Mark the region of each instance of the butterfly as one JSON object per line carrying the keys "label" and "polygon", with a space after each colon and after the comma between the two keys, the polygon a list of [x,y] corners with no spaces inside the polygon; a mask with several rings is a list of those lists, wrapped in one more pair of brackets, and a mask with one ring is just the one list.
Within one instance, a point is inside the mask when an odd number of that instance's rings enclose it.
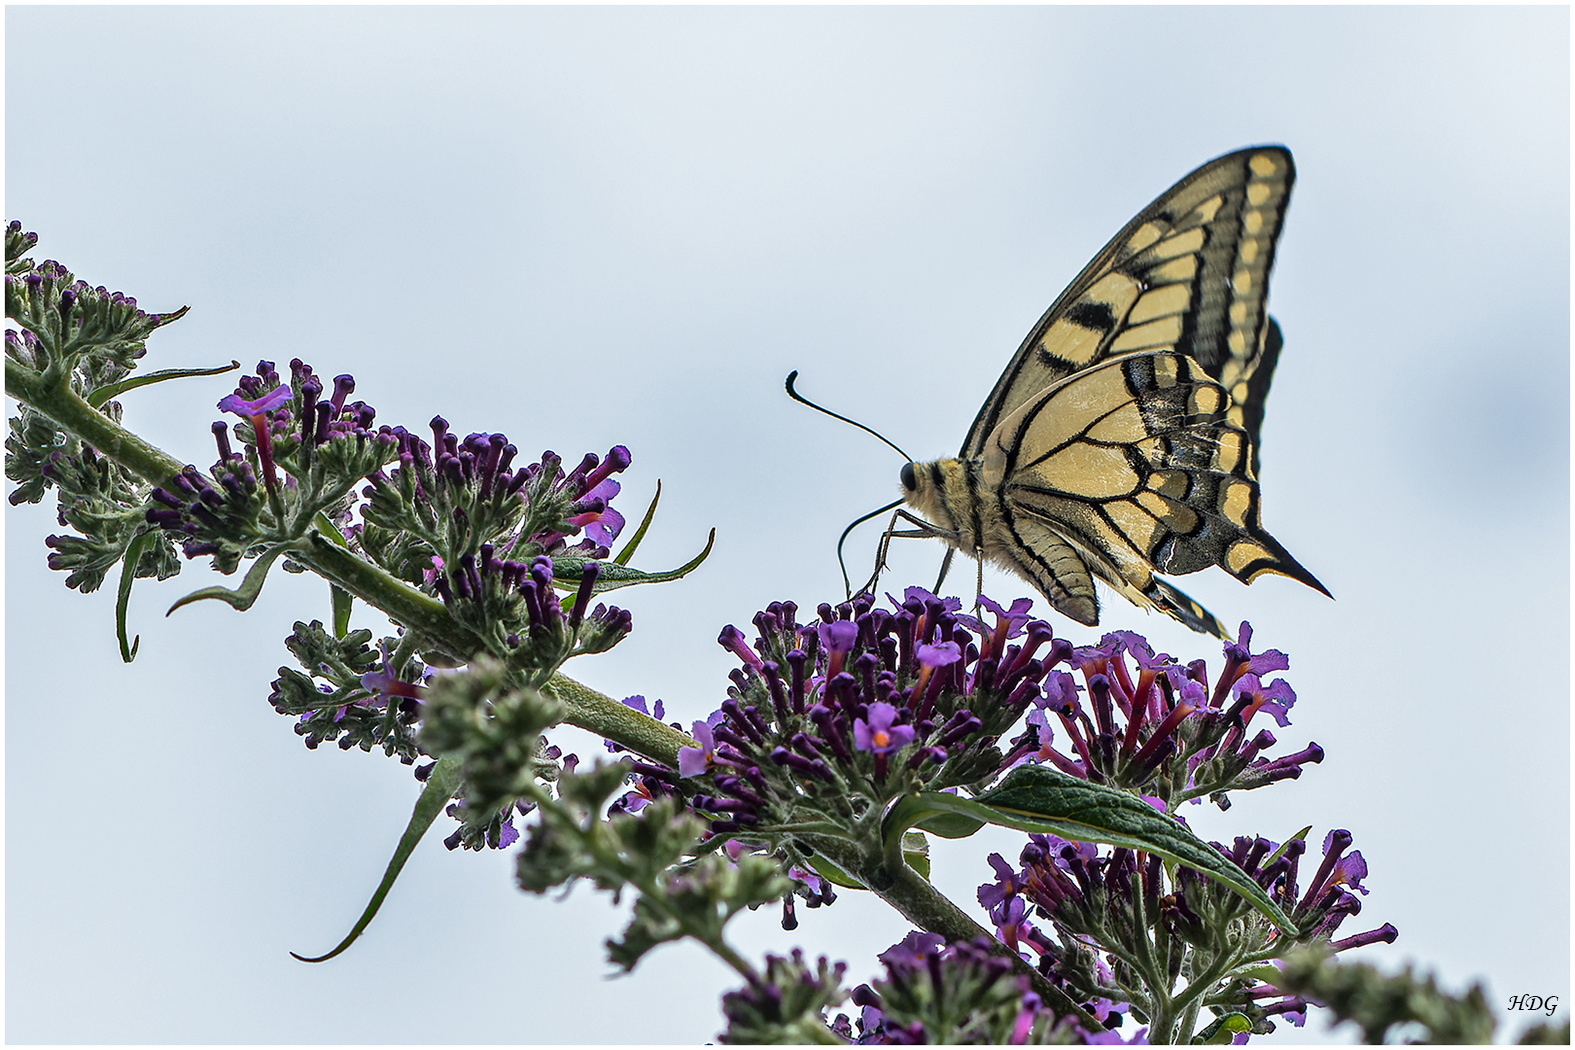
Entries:
{"label": "butterfly", "polygon": [[1291,577],[1327,595],[1327,590],[1264,530],[1259,520],[1258,446],[1265,399],[1282,343],[1280,328],[1266,313],[1268,279],[1294,176],[1291,153],[1281,146],[1260,146],[1221,156],[1191,172],[1136,215],[1091,261],[1031,330],[981,408],[956,458],[905,465],[901,474],[905,500],[920,516],[903,513],[924,535],[941,538],[957,551],[999,565],[1034,584],[1057,611],[1084,625],[1099,623],[1095,577],[1140,607],[1161,610],[1196,631],[1231,637],[1217,617],[1156,574],[1185,575],[1217,564],[1246,584],[1267,572]]}

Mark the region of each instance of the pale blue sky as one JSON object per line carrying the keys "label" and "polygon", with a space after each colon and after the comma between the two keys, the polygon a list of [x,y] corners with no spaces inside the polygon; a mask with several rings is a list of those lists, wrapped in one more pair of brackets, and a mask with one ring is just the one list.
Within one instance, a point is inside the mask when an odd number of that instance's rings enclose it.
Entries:
{"label": "pale blue sky", "polygon": [[[950,454],[1021,337],[1082,265],[1140,206],[1205,159],[1254,142],[1288,144],[1299,168],[1270,298],[1287,338],[1263,430],[1264,523],[1338,598],[1277,578],[1245,588],[1214,570],[1180,582],[1228,622],[1250,617],[1260,644],[1289,652],[1299,701],[1280,750],[1318,741],[1329,757],[1294,784],[1187,813],[1204,837],[1349,827],[1373,872],[1359,930],[1393,921],[1401,939],[1357,954],[1384,967],[1433,966],[1451,989],[1483,978],[1491,999],[1569,993],[1569,14],[1567,8],[8,8],[6,14],[6,215],[41,233],[40,252],[159,311],[190,304],[190,316],[154,338],[147,368],[306,358],[323,374],[352,372],[384,421],[506,431],[524,452],[632,449],[623,504],[633,515],[661,478],[664,504],[641,560],[657,568],[685,561],[717,526],[715,556],[683,584],[626,594],[636,631],[617,651],[569,670],[608,694],[662,697],[675,718],[701,718],[722,699],[729,660],[713,639],[775,598],[811,605],[841,594],[831,546],[847,520],[894,497],[901,460],[873,440],[789,403],[781,379],[798,367],[804,391],[879,428],[920,458]],[[70,594],[43,562],[52,509],[7,508],[6,1033],[9,1042],[698,1042],[714,1037],[729,973],[692,946],[660,949],[631,978],[607,981],[600,945],[622,916],[585,886],[561,904],[515,892],[508,858],[421,848],[367,936],[339,960],[311,968],[288,958],[335,943],[375,885],[416,794],[407,770],[378,756],[306,750],[265,701],[293,620],[327,616],[323,586],[279,573],[245,617],[212,603],[161,614],[208,575],[201,564],[132,596],[142,655],[123,667],[114,643],[112,593]],[[854,984],[907,926],[852,892],[785,935],[768,908],[734,928],[749,955],[802,945],[849,961]],[[210,419],[227,379],[157,386],[124,398],[128,423],[183,459],[211,461]],[[1105,627],[1146,631],[1160,649],[1218,663],[1218,644],[1106,598]],[[936,880],[962,901],[989,875],[978,841],[937,849]],[[891,585],[932,582],[938,548],[909,543]],[[1027,586],[987,575],[986,591],[1007,600]],[[987,846],[1015,857],[1021,837],[1001,832]],[[1098,633],[1053,621],[1078,643]]]}

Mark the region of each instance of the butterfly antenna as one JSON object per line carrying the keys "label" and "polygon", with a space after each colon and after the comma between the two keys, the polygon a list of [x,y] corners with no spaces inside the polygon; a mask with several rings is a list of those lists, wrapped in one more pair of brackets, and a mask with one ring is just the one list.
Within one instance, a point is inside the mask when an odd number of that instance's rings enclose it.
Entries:
{"label": "butterfly antenna", "polygon": [[[785,390],[791,398],[822,413],[849,424],[872,435],[895,450],[909,462],[914,462],[908,454],[882,435],[871,428],[821,406],[800,395],[794,388],[794,384],[799,374],[798,370],[792,370],[786,379]],[[858,524],[878,511],[854,523]]]}
{"label": "butterfly antenna", "polygon": [[843,547],[846,539],[856,526],[901,505],[904,501],[900,499],[892,503],[870,512],[854,520],[843,532],[837,545],[837,554],[844,581],[845,591],[851,599],[851,583],[847,573],[843,552]]}

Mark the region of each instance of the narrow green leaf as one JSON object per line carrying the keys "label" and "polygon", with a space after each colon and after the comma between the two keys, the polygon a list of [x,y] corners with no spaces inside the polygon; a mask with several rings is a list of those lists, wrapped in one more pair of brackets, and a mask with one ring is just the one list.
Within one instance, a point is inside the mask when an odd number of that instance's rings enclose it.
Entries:
{"label": "narrow green leaf", "polygon": [[152,372],[133,377],[95,389],[84,398],[93,408],[100,408],[110,400],[130,390],[172,379],[222,374],[240,368],[239,361],[232,361],[228,365],[207,369],[169,369]]}
{"label": "narrow green leaf", "polygon": [[[599,562],[602,570],[593,588],[593,594],[639,584],[667,582],[681,578],[700,565],[709,555],[714,544],[715,532],[713,528],[703,551],[693,559],[676,569],[665,572],[650,573],[630,568],[611,560]],[[588,559],[564,557],[555,557],[553,561],[555,586],[570,588],[577,585]]]}
{"label": "narrow green leaf", "polygon": [[348,550],[350,545],[340,530],[326,514],[320,510],[312,521],[322,535],[342,548]]}
{"label": "narrow green leaf", "polygon": [[915,825],[922,830],[942,838],[955,839],[970,837],[982,828],[985,822],[963,813],[943,812],[930,817]]}
{"label": "narrow green leaf", "polygon": [[128,545],[123,557],[116,607],[117,636],[123,661],[128,664],[133,661],[140,645],[140,634],[127,646],[127,614],[130,594],[135,577],[136,568],[144,551],[158,539],[155,532],[143,532],[134,538]]}
{"label": "narrow green leaf", "polygon": [[428,778],[426,785],[416,803],[412,815],[381,880],[362,915],[347,936],[328,953],[315,957],[306,957],[294,952],[289,953],[300,961],[313,963],[325,961],[343,952],[358,938],[371,922],[411,854],[458,788],[461,779],[459,759],[445,755],[440,759]]}
{"label": "narrow green leaf", "polygon": [[1272,985],[1278,986],[1279,981],[1283,979],[1283,973],[1279,968],[1267,963],[1260,965],[1233,970],[1231,975],[1242,977]]}
{"label": "narrow green leaf", "polygon": [[834,864],[817,854],[808,858],[809,865],[821,876],[838,887],[857,890],[863,890],[867,888],[847,874]]}
{"label": "narrow green leaf", "polygon": [[181,598],[167,611],[166,617],[183,606],[199,600],[210,599],[220,600],[240,611],[248,610],[259,595],[272,563],[288,548],[289,544],[277,544],[259,556],[248,571],[239,588],[232,590],[218,586],[201,589]]}
{"label": "narrow green leaf", "polygon": [[1256,882],[1229,860],[1171,818],[1162,815],[1137,796],[1064,774],[1047,766],[1022,766],[1012,772],[1000,786],[972,800],[934,791],[904,797],[886,816],[884,834],[889,837],[916,826],[948,823],[934,819],[947,814],[1038,833],[1049,833],[1068,840],[1107,844],[1156,854],[1170,861],[1186,865],[1234,889],[1283,931],[1295,932],[1295,925]]}
{"label": "narrow green leaf", "polygon": [[1291,842],[1298,839],[1306,843],[1306,838],[1312,829],[1312,825],[1307,825],[1298,832],[1286,838],[1274,852],[1259,863],[1260,870],[1266,868],[1284,856]]}
{"label": "narrow green leaf", "polygon": [[909,830],[903,833],[902,846],[904,858],[908,865],[928,883],[931,869],[928,840],[922,832]]}
{"label": "narrow green leaf", "polygon": [[335,584],[330,584],[332,618],[335,639],[344,639],[348,633],[353,603],[353,596],[347,591]]}
{"label": "narrow green leaf", "polygon": [[653,520],[655,511],[661,495],[661,482],[658,478],[655,493],[639,527],[624,547],[612,560],[620,565],[627,565],[646,533]]}

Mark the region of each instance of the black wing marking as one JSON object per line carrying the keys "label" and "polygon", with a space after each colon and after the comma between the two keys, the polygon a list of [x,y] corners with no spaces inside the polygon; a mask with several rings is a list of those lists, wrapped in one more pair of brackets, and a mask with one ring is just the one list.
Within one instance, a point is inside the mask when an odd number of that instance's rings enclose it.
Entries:
{"label": "black wing marking", "polygon": [[[1278,328],[1271,333],[1265,312],[1268,279],[1295,172],[1289,151],[1276,145],[1236,151],[1199,167],[1146,207],[1117,234],[1054,302],[1026,338],[975,419],[961,450],[963,459],[980,456],[994,428],[1036,394],[1059,381],[1117,355],[1144,350],[1170,350],[1191,357],[1245,405],[1243,413],[1261,421],[1267,373],[1254,405],[1252,386],[1272,344],[1278,352]],[[1258,424],[1246,425],[1241,426],[1255,439]]]}

